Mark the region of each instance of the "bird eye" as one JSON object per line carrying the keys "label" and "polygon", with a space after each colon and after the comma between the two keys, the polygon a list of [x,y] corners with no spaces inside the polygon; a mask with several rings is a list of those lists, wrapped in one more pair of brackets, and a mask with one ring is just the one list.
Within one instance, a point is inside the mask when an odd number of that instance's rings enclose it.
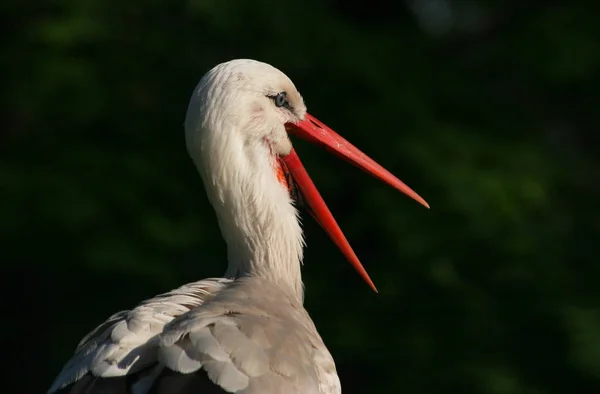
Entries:
{"label": "bird eye", "polygon": [[276,106],[279,107],[287,106],[285,105],[288,104],[287,96],[286,92],[281,92],[278,94],[273,98]]}

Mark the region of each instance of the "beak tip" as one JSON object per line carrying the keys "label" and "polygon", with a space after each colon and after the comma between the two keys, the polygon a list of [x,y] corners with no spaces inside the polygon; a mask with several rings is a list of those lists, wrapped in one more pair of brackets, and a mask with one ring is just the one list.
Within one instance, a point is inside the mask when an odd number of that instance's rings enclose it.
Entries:
{"label": "beak tip", "polygon": [[368,276],[365,279],[369,287],[377,294],[379,294],[379,292],[373,281]]}
{"label": "beak tip", "polygon": [[419,203],[428,209],[430,209],[430,205],[421,197],[418,194],[414,193],[411,197],[417,201]]}

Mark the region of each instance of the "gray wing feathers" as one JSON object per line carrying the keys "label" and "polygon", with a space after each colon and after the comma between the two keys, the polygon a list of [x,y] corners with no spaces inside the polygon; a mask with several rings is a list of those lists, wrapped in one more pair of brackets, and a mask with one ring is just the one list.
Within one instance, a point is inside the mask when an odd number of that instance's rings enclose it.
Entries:
{"label": "gray wing feathers", "polygon": [[184,373],[194,372],[202,368],[206,371],[211,380],[229,392],[241,392],[249,387],[251,378],[266,374],[269,370],[269,358],[266,349],[241,330],[235,318],[221,315],[213,317],[200,318],[195,321],[202,324],[196,324],[190,327],[190,331],[179,332],[175,335],[175,330],[167,331],[158,354],[159,361],[170,369]]}
{"label": "gray wing feathers", "polygon": [[277,286],[256,278],[243,278],[233,281],[226,279],[210,279],[190,284],[142,303],[134,309],[114,315],[83,339],[78,347],[75,355],[67,364],[48,393],[51,393],[76,381],[88,373],[103,378],[130,375],[137,372],[131,391],[134,394],[147,394],[168,370],[189,375],[203,369],[210,380],[227,392],[241,394],[288,394],[293,393],[316,394],[341,394],[340,385],[332,358],[317,332],[312,321],[299,301],[287,295]]}
{"label": "gray wing feathers", "polygon": [[[334,381],[331,390],[325,391],[320,382],[320,366],[315,364],[315,348],[323,348],[326,355],[321,362],[330,364],[336,379],[335,366],[304,308],[294,299],[282,296],[281,290],[264,283],[256,284],[257,279],[242,279],[224,289],[202,306],[171,322],[160,336],[159,361],[170,369],[187,374],[204,368],[211,380],[229,392],[241,394],[270,393],[337,393]],[[252,291],[254,296],[247,297]],[[252,286],[247,282],[254,282]]]}
{"label": "gray wing feathers", "polygon": [[88,373],[101,377],[109,377],[120,376],[138,371],[156,362],[157,336],[164,329],[165,325],[178,316],[183,314],[200,305],[213,294],[231,281],[227,279],[217,278],[204,280],[185,285],[168,293],[159,295],[142,303],[131,311],[122,311],[112,316],[86,336],[79,344],[74,355],[67,363],[47,393],[51,393],[63,387],[76,381]]}

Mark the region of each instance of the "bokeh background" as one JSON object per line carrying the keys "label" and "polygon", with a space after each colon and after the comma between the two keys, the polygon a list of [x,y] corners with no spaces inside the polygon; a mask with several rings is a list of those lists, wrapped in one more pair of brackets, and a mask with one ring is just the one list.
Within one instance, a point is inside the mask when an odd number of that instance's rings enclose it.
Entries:
{"label": "bokeh background", "polygon": [[151,0],[4,0],[1,4],[1,110],[0,203],[3,318],[1,328],[4,384],[20,381],[22,393],[44,393],[82,336],[111,314],[181,284],[225,272],[225,247],[199,177],[185,149],[182,124],[190,95],[199,78],[216,63],[244,56],[271,63],[289,75],[299,88],[311,112],[391,170],[429,201],[429,211],[343,162],[299,141],[296,145],[311,175],[379,288],[379,296],[369,291],[309,215],[305,222],[308,245],[305,262],[306,305],[337,362],[345,393],[600,393],[600,265],[596,259],[600,221],[599,145],[600,33],[599,3],[563,2],[409,0],[405,2],[324,0],[281,1]]}

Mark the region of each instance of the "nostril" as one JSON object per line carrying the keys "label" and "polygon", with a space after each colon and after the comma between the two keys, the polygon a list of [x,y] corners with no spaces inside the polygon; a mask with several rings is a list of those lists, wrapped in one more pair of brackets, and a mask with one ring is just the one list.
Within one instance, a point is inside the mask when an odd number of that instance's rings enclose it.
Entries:
{"label": "nostril", "polygon": [[317,123],[312,119],[310,119],[310,122],[317,127],[322,129],[322,126]]}

